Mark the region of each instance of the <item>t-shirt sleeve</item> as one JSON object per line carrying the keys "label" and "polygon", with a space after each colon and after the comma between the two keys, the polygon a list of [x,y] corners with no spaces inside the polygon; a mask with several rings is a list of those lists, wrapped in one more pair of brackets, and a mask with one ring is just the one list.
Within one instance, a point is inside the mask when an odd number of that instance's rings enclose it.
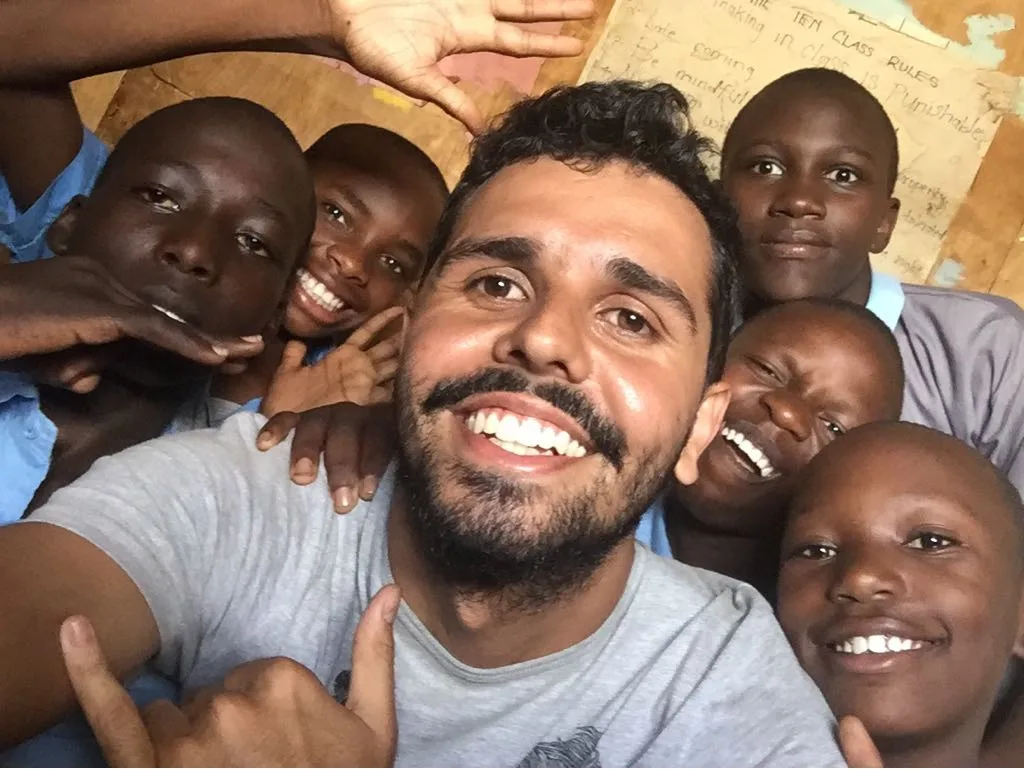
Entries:
{"label": "t-shirt sleeve", "polygon": [[1024,398],[1020,397],[1024,384],[1024,312],[1017,307],[1002,303],[988,312],[973,334],[969,344],[976,351],[974,363],[967,374],[971,379],[970,390],[973,400],[972,424],[977,425],[977,434],[972,436],[972,443],[1004,473],[1018,490],[1024,493]]}
{"label": "t-shirt sleeve", "polygon": [[5,178],[0,173],[0,242],[10,250],[12,262],[34,261],[51,255],[46,245],[46,234],[51,225],[71,200],[78,195],[89,195],[100,171],[106,162],[109,152],[106,147],[94,134],[83,127],[83,141],[78,153],[68,166],[56,177],[44,193],[26,211],[19,211],[13,199]]}
{"label": "t-shirt sleeve", "polygon": [[161,672],[176,678],[192,666],[207,626],[218,619],[226,602],[252,565],[248,546],[256,535],[250,514],[255,502],[250,482],[254,441],[263,418],[246,414],[226,423],[221,429],[198,431],[156,439],[99,461],[77,481],[54,494],[51,500],[28,519],[58,525],[85,538],[112,558],[136,584],[151,609],[159,629],[161,646],[156,665]]}
{"label": "t-shirt sleeve", "polygon": [[801,767],[837,767],[846,766],[836,741],[834,718],[821,693],[799,665],[766,601],[747,586],[720,594],[715,601],[731,601],[742,618],[720,645],[708,670],[680,705],[671,710],[652,750],[645,756],[644,766],[679,766],[680,756],[696,757],[702,766]]}

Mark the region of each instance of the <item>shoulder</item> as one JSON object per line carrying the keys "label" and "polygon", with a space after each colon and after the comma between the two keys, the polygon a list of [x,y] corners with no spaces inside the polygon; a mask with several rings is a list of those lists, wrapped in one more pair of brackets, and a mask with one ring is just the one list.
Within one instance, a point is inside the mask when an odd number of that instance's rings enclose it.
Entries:
{"label": "shoulder", "polygon": [[939,287],[904,284],[905,302],[904,317],[908,323],[913,322],[916,316],[934,317],[952,323],[976,322],[982,323],[995,321],[1008,327],[1024,328],[1024,311],[1013,301],[1003,297],[975,292],[947,289]]}
{"label": "shoulder", "polygon": [[45,240],[46,232],[68,203],[76,196],[90,193],[109,155],[108,149],[94,134],[83,127],[83,138],[81,146],[75,158],[66,166],[34,204],[25,211],[18,211],[0,174],[0,242],[9,249],[14,262],[32,261],[50,255]]}
{"label": "shoulder", "polygon": [[681,563],[673,559],[657,556],[639,546],[636,557],[643,560],[642,584],[638,593],[638,609],[663,616],[669,611],[675,623],[685,624],[696,617],[709,618],[713,616],[723,630],[743,621],[760,621],[767,619],[770,624],[775,624],[770,607],[761,595],[750,585],[714,572]]}

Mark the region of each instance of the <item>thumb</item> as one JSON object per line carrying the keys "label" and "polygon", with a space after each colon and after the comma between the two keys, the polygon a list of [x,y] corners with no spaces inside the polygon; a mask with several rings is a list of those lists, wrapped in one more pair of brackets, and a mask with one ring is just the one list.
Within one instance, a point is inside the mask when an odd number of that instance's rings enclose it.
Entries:
{"label": "thumb", "polygon": [[376,594],[363,615],[355,632],[351,679],[346,707],[371,728],[378,740],[379,749],[387,751],[387,759],[392,759],[397,735],[394,696],[394,648],[393,625],[401,597],[399,587],[388,584]]}
{"label": "thumb", "polygon": [[306,356],[307,348],[303,342],[298,340],[291,340],[285,345],[278,368],[277,372],[292,371],[300,369]]}
{"label": "thumb", "polygon": [[862,721],[855,716],[848,715],[841,718],[839,724],[839,740],[841,749],[848,766],[860,769],[878,768],[884,766],[881,756]]}
{"label": "thumb", "polygon": [[86,718],[92,728],[110,767],[156,766],[154,748],[139,712],[127,692],[109,670],[90,622],[85,617],[76,616],[66,619],[60,628],[60,641],[65,664],[73,688]]}

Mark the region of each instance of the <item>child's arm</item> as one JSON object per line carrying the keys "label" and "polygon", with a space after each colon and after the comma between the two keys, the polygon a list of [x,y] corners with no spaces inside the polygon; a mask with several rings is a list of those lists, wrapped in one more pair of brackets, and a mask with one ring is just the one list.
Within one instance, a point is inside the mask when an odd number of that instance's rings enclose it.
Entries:
{"label": "child's arm", "polygon": [[17,207],[22,211],[28,210],[61,172],[76,156],[81,146],[83,133],[80,117],[67,84],[46,88],[0,88],[0,172]]}
{"label": "child's arm", "polygon": [[0,4],[0,85],[64,83],[93,74],[132,67],[196,53],[231,50],[257,50],[313,53],[349,61],[358,69],[416,98],[432,101],[474,129],[482,125],[482,118],[465,93],[444,76],[436,64],[447,55],[465,51],[491,51],[518,56],[572,56],[582,52],[582,42],[569,36],[526,31],[510,22],[585,19],[593,14],[593,0],[506,0],[502,11],[495,12],[493,0],[418,0],[402,3],[386,0],[182,0],[164,4],[140,0],[3,0]]}

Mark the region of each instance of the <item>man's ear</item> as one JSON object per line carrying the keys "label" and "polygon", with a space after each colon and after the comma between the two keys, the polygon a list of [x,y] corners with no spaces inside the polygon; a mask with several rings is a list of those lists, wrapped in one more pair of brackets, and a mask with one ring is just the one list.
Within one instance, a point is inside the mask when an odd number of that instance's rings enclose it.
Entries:
{"label": "man's ear", "polygon": [[871,245],[871,253],[881,253],[888,245],[897,222],[901,206],[901,202],[898,198],[890,197],[887,210],[875,231]]}
{"label": "man's ear", "polygon": [[69,244],[78,222],[79,216],[85,200],[85,196],[77,195],[64,208],[61,213],[49,228],[46,238],[47,244],[54,255],[60,256],[69,253]]}
{"label": "man's ear", "polygon": [[716,382],[709,386],[705,392],[688,439],[674,468],[675,477],[683,485],[692,485],[698,479],[698,459],[711,442],[720,432],[725,413],[731,398],[731,392],[726,382]]}

